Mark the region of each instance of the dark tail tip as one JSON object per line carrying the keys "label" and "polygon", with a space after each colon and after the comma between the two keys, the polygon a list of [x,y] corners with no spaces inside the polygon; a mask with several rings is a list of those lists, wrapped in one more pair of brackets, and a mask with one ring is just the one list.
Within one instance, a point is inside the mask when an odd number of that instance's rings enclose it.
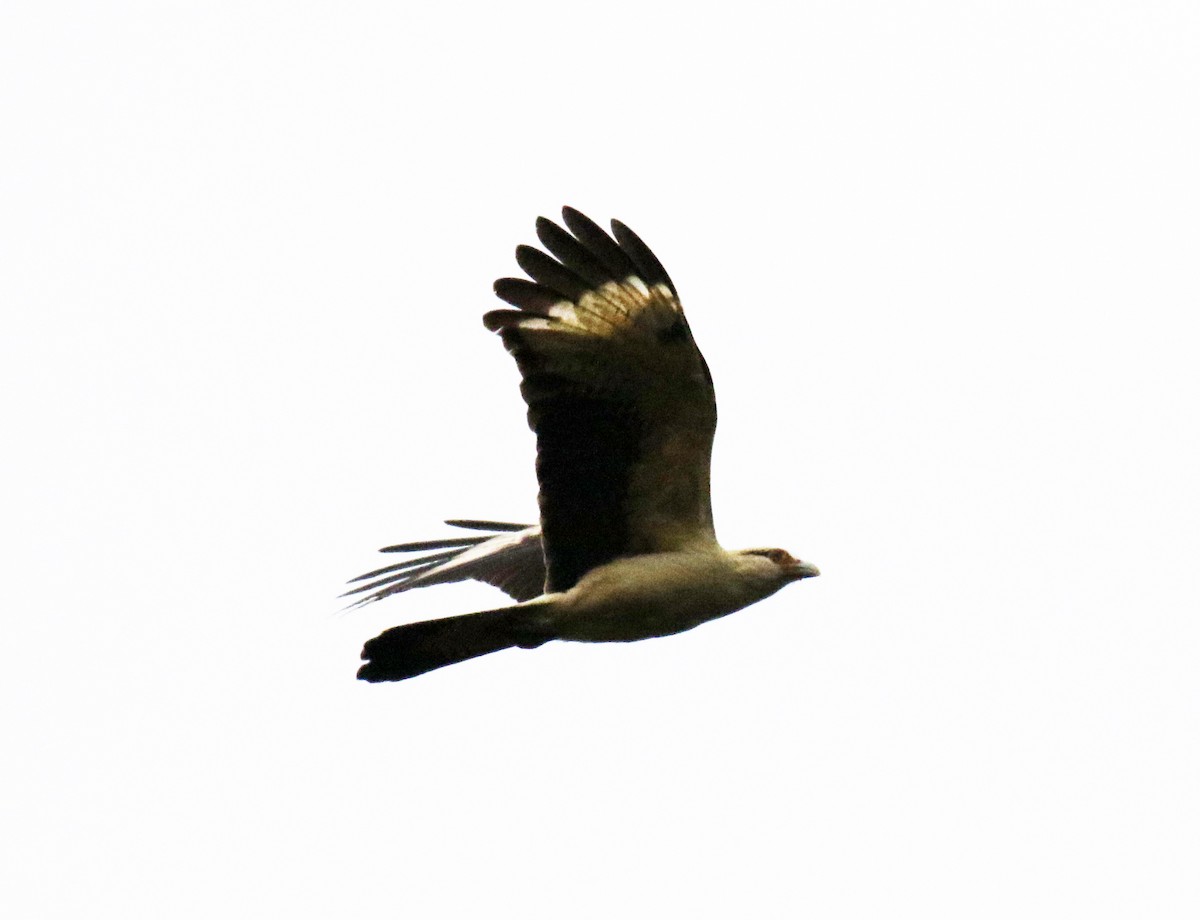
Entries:
{"label": "dark tail tip", "polygon": [[534,647],[545,640],[540,637],[532,643],[527,631],[521,629],[512,611],[520,608],[506,608],[398,626],[385,631],[363,645],[362,658],[367,662],[358,669],[357,678],[370,682],[400,681],[449,665],[516,646]]}

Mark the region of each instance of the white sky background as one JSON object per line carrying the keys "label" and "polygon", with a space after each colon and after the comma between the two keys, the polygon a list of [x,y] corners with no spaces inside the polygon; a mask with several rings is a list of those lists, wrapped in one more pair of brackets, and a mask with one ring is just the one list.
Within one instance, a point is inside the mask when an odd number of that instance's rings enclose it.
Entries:
{"label": "white sky background", "polygon": [[[248,3],[5,4],[0,19],[0,264],[5,632],[0,657],[4,749],[0,905],[10,917],[824,917],[1196,916],[1200,906],[1200,584],[1198,279],[1200,20],[1195,3],[744,3],[707,15],[657,3],[448,5]],[[714,458],[714,513],[726,546],[781,544],[825,572],[747,611],[670,640],[504,653],[395,685],[355,682],[360,643],[392,624],[502,604],[500,593],[475,584],[416,592],[360,612],[337,614],[342,581],[381,562],[375,547],[445,534],[445,516],[530,520],[536,508],[532,448],[511,360],[480,324],[494,277],[517,273],[511,250],[564,203],[635,227],[671,271],[716,380],[722,416]]]}

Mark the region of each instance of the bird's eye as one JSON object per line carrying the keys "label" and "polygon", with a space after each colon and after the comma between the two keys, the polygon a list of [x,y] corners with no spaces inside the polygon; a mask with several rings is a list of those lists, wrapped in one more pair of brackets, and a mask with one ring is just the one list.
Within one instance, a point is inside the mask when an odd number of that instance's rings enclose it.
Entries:
{"label": "bird's eye", "polygon": [[768,559],[777,565],[789,565],[795,563],[796,560],[786,551],[778,548],[753,550],[751,552],[756,555],[760,555]]}

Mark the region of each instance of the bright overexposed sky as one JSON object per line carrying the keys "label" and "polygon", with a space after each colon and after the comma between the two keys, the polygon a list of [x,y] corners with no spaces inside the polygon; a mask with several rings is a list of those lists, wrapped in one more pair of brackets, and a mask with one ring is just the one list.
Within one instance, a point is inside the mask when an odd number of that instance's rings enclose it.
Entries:
{"label": "bright overexposed sky", "polygon": [[[15,2],[0,10],[0,400],[3,404],[0,911],[5,917],[824,918],[1197,917],[1200,908],[1200,8],[1192,2],[1054,2],[539,3]],[[651,642],[504,652],[395,685],[355,681],[361,642],[394,624],[496,606],[505,598],[485,585],[447,585],[341,613],[343,581],[381,563],[376,547],[446,534],[443,517],[535,520],[534,450],[510,357],[480,322],[494,277],[518,273],[511,251],[564,204],[632,225],[668,267],[715,378],[721,415],[712,474],[717,532],[726,546],[782,545],[825,574],[685,635]]]}

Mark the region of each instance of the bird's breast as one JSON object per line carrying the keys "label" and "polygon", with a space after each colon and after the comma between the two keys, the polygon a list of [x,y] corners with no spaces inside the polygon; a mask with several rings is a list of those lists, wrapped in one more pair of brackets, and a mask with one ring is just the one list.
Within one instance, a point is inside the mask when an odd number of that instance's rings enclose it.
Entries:
{"label": "bird's breast", "polygon": [[659,553],[616,560],[590,571],[571,590],[563,594],[554,615],[554,631],[559,639],[588,642],[632,641],[674,634],[733,612],[759,599],[762,594],[739,577],[727,554],[719,551]]}

